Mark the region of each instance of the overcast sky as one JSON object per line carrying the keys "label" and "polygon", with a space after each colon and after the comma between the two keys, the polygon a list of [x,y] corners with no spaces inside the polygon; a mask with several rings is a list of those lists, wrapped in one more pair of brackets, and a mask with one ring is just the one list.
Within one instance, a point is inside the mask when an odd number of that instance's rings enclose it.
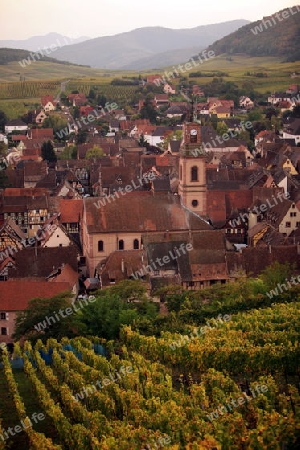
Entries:
{"label": "overcast sky", "polygon": [[202,25],[222,22],[237,19],[246,19],[251,21],[260,20],[263,16],[270,15],[286,7],[290,7],[300,2],[293,0],[273,0],[269,2],[265,0],[231,0],[227,1],[221,0],[208,1],[190,0],[179,1],[175,0],[153,0],[149,2],[140,0],[14,0],[1,0],[0,7],[0,39],[25,39],[32,36],[43,35],[52,32],[57,32],[67,36],[75,35],[95,37],[115,34],[146,26],[162,26],[172,28],[190,28]]}

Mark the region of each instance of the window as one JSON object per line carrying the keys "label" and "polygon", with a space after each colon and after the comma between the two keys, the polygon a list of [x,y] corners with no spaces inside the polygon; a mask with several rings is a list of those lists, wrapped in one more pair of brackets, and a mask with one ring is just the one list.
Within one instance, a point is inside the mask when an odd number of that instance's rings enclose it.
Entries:
{"label": "window", "polygon": [[285,226],[287,227],[285,228],[290,228],[291,226],[291,222],[286,222]]}
{"label": "window", "polygon": [[182,172],[183,168],[182,170],[182,165],[180,165],[180,176],[179,177],[181,181],[182,179]]}
{"label": "window", "polygon": [[139,249],[139,240],[138,239],[134,239],[133,244],[133,248],[135,249]]}
{"label": "window", "polygon": [[193,207],[197,207],[198,205],[198,201],[194,199],[193,201],[192,199],[192,205]]}
{"label": "window", "polygon": [[296,217],[297,213],[295,212],[291,212],[290,215],[290,217]]}
{"label": "window", "polygon": [[103,252],[104,250],[104,243],[101,239],[99,242],[98,240],[98,252]]}
{"label": "window", "polygon": [[2,320],[6,320],[6,313],[5,312],[1,312],[0,315],[0,319]]}
{"label": "window", "polygon": [[1,327],[1,335],[7,335],[7,328],[5,327]]}
{"label": "window", "polygon": [[296,227],[300,227],[300,222],[296,222]]}
{"label": "window", "polygon": [[198,170],[197,166],[193,166],[191,169],[191,181],[198,181]]}
{"label": "window", "polygon": [[118,246],[119,250],[124,250],[124,240],[120,239],[122,240],[119,240]]}

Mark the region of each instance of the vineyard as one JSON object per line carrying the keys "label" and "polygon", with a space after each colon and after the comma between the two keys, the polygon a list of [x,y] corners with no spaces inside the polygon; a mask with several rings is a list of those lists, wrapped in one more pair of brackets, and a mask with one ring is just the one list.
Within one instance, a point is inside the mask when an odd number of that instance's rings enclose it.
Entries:
{"label": "vineyard", "polygon": [[21,82],[7,83],[0,83],[0,99],[16,99],[35,98],[39,98],[46,95],[51,95],[55,96],[59,92],[61,83],[58,81],[19,81]]}
{"label": "vineyard", "polygon": [[[37,432],[35,424],[23,431],[22,449],[63,449],[144,450],[167,448],[171,450],[215,449],[220,450],[297,450],[300,443],[300,416],[299,373],[300,349],[299,343],[300,319],[300,302],[285,304],[277,304],[267,308],[233,315],[229,322],[211,326],[205,334],[193,333],[185,336],[164,332],[161,337],[144,336],[128,327],[123,328],[120,342],[80,337],[71,339],[63,338],[61,342],[51,339],[44,344],[39,339],[33,347],[28,340],[22,348],[16,343],[13,358],[22,358],[29,391],[39,405],[35,413],[43,413],[49,425],[46,433]],[[10,363],[9,354],[5,351],[3,355],[4,372],[8,390],[20,422],[27,423],[29,419],[25,402],[19,392],[22,386],[17,383]],[[2,435],[7,428],[18,424],[6,423],[5,412],[0,407],[2,422]],[[0,449],[12,443],[0,439]],[[104,357],[97,349],[103,345],[106,350]],[[259,395],[254,395],[259,386],[265,386]],[[223,405],[236,404],[230,411]],[[235,403],[241,396],[248,401]]]}
{"label": "vineyard", "polygon": [[77,90],[81,93],[88,95],[91,89],[93,89],[97,95],[101,94],[107,97],[108,100],[117,102],[129,101],[135,93],[138,87],[139,86],[116,86],[108,84],[96,84],[92,82],[87,83],[78,81],[71,81],[67,86],[67,93],[71,93],[72,91]]}

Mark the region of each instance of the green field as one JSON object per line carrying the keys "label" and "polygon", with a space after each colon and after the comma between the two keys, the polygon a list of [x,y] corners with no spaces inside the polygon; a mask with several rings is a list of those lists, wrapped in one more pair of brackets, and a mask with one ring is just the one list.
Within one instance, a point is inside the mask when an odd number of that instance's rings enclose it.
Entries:
{"label": "green field", "polygon": [[30,110],[32,110],[40,108],[41,102],[41,98],[32,98],[28,99],[23,98],[19,99],[0,100],[0,110],[4,111],[9,120],[21,117],[25,114]]}
{"label": "green field", "polygon": [[[282,63],[280,58],[272,57],[251,57],[243,55],[232,55],[231,60],[228,59],[228,55],[221,55],[206,61],[193,69],[192,72],[199,71],[203,72],[220,71],[228,73],[228,77],[225,77],[226,80],[234,82],[240,87],[246,82],[251,82],[255,90],[261,93],[273,92],[280,90],[285,90],[291,84],[300,84],[300,78],[291,78],[291,74],[295,72],[300,72],[300,61],[292,63]],[[199,78],[190,78],[201,85],[205,85],[213,79],[210,77],[203,77]],[[247,76],[246,72],[256,73],[261,72],[268,74],[266,78],[259,78],[255,76]]]}
{"label": "green field", "polygon": [[40,61],[38,61],[24,68],[21,67],[18,62],[12,62],[5,65],[0,65],[0,83],[5,82],[17,82],[20,80],[20,76],[25,77],[26,81],[57,79],[60,80],[65,79],[86,77],[101,77],[114,76],[114,71],[110,71],[99,69],[93,69],[86,67],[76,66],[72,65],[58,64]]}

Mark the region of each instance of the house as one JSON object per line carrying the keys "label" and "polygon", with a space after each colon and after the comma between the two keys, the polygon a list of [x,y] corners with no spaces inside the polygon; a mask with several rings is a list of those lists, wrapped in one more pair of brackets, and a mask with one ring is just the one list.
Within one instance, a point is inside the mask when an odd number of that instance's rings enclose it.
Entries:
{"label": "house", "polygon": [[118,133],[120,129],[120,124],[119,120],[115,119],[112,119],[109,124],[109,132],[112,133]]}
{"label": "house", "polygon": [[275,92],[269,96],[267,100],[270,105],[276,106],[281,102],[286,101],[290,101],[292,98],[292,94],[283,92]]}
{"label": "house", "polygon": [[37,110],[29,111],[27,116],[29,123],[36,124],[42,124],[47,117],[47,116],[43,109],[39,109]]}
{"label": "house", "polygon": [[175,86],[171,85],[168,83],[165,84],[163,89],[165,94],[171,95],[175,95],[176,94],[176,90]]}
{"label": "house", "polygon": [[81,94],[79,93],[77,94],[69,94],[67,98],[72,105],[73,107],[78,106],[78,107],[86,105],[88,102],[87,98],[86,98],[85,94]]}
{"label": "house", "polygon": [[192,88],[192,95],[203,96],[204,96],[204,93],[201,87],[197,85],[193,85]]}
{"label": "house", "polygon": [[295,230],[300,227],[300,212],[295,203],[295,202],[286,199],[271,208],[267,210],[264,216],[264,220],[268,223],[280,233],[284,236],[288,236]]}
{"label": "house", "polygon": [[77,200],[72,200],[60,199],[59,207],[60,215],[59,219],[62,224],[70,236],[71,235],[79,238],[80,229],[80,225],[83,213],[83,202],[81,199]]}
{"label": "house", "polygon": [[9,217],[5,221],[3,225],[0,229],[0,249],[1,251],[6,248],[9,247],[17,247],[19,243],[21,243],[26,237],[21,228],[15,223],[13,219]]}
{"label": "house", "polygon": [[15,131],[22,132],[24,133],[25,135],[28,130],[28,126],[26,123],[19,119],[15,119],[8,121],[5,126],[5,133],[6,135],[11,133]]}
{"label": "house", "polygon": [[13,267],[8,269],[8,278],[41,278],[46,279],[51,274],[63,266],[63,264],[68,264],[76,273],[78,270],[78,248],[74,245],[66,247],[45,247],[37,246],[25,248],[14,255],[14,262]]}
{"label": "house", "polygon": [[121,250],[112,252],[109,256],[100,263],[98,265],[95,270],[95,274],[100,280],[100,285],[103,287],[107,287],[126,279],[134,279],[137,273],[141,273],[143,269],[143,265],[148,263],[146,250],[141,249],[136,250]]}
{"label": "house", "polygon": [[47,112],[54,111],[56,107],[56,102],[54,102],[54,99],[52,95],[46,95],[41,98],[41,104],[44,111]]}
{"label": "house", "polygon": [[[227,282],[229,278],[226,266],[226,239],[224,230],[210,230],[193,230],[192,232],[184,231],[177,233],[172,232],[148,234],[142,236],[143,247],[147,253],[147,261],[144,265],[144,273],[140,273],[150,279],[151,291],[170,284],[181,284],[185,289],[192,290],[196,290],[205,288],[215,284],[223,284]],[[168,254],[168,259],[164,264],[158,265],[157,261],[162,260]]]}
{"label": "house", "polygon": [[42,162],[34,161],[26,161],[24,164],[24,188],[33,188],[36,186],[37,182],[41,180],[48,172],[48,167],[46,161],[40,161]]}
{"label": "house", "polygon": [[233,114],[234,105],[234,101],[230,100],[219,100],[221,99],[211,97],[207,99],[208,107],[210,116],[211,115],[217,115],[218,118],[228,118],[232,116]]}
{"label": "house", "polygon": [[296,95],[297,94],[300,92],[300,85],[295,84],[291,84],[293,85],[290,85],[288,89],[286,90],[286,94]]}
{"label": "house", "polygon": [[249,97],[245,96],[241,96],[239,100],[239,105],[242,109],[243,108],[247,110],[250,110],[254,108],[254,103]]}
{"label": "house", "polygon": [[74,298],[76,299],[79,293],[79,285],[78,272],[73,269],[69,264],[65,264],[63,263],[59,268],[55,270],[46,278],[48,282],[59,283],[68,283],[73,297]]}
{"label": "house", "polygon": [[289,263],[290,264],[295,264],[296,268],[300,269],[300,257],[299,259],[300,251],[300,246],[294,245],[280,245],[276,246],[268,245],[264,245],[259,247],[248,247],[243,249],[239,252],[227,252],[226,254],[227,268],[229,275],[232,280],[236,279],[240,276],[239,274],[244,273],[248,276],[255,277],[259,275],[264,270],[273,263],[277,261],[281,264]]}
{"label": "house", "polygon": [[161,106],[167,106],[169,105],[169,101],[168,96],[167,94],[155,94],[154,101],[154,103],[157,108]]}
{"label": "house", "polygon": [[4,135],[6,134],[0,133],[0,143],[3,143],[7,145],[8,144],[8,140],[6,136]]}
{"label": "house", "polygon": [[10,188],[7,193],[7,188],[4,192],[0,207],[0,223],[3,223],[10,218],[19,226],[26,237],[33,237],[41,226],[45,223],[48,216],[49,203],[47,191],[44,189],[39,190]]}
{"label": "house", "polygon": [[180,118],[184,115],[182,114],[186,114],[187,110],[185,107],[181,106],[170,106],[165,112],[166,117],[171,118]]}
{"label": "house", "polygon": [[208,117],[210,114],[209,106],[208,103],[197,103],[196,108],[197,114],[201,114],[199,115],[204,116]]}
{"label": "house", "polygon": [[0,335],[1,341],[7,344],[13,342],[12,336],[15,329],[15,321],[18,314],[27,308],[30,300],[34,298],[38,298],[49,299],[55,296],[66,292],[70,293],[70,297],[72,297],[70,283],[68,282],[62,282],[50,283],[40,279],[33,281],[26,279],[20,279],[16,280],[10,280],[0,283]]}
{"label": "house", "polygon": [[86,105],[84,106],[80,106],[79,110],[80,112],[80,116],[82,116],[87,117],[90,113],[94,113],[95,109],[91,106],[90,105]]}
{"label": "house", "polygon": [[28,139],[30,139],[39,140],[43,142],[49,140],[53,140],[54,138],[53,128],[32,128],[28,133]]}
{"label": "house", "polygon": [[232,111],[230,107],[223,106],[221,105],[222,106],[218,106],[211,108],[210,109],[210,115],[216,115],[218,119],[228,118],[231,117],[232,113]]}
{"label": "house", "polygon": [[148,75],[146,79],[146,82],[149,84],[155,84],[157,85],[164,84],[164,81],[161,75],[155,74],[157,75]]}
{"label": "house", "polygon": [[62,225],[56,224],[56,229],[51,232],[52,233],[46,236],[46,237],[41,243],[42,246],[47,248],[66,247],[72,245],[72,242],[66,231]]}
{"label": "house", "polygon": [[282,135],[282,139],[291,139],[293,140],[295,144],[293,145],[297,146],[300,142],[300,120],[299,118],[295,118],[295,119],[289,122],[284,124]]}

